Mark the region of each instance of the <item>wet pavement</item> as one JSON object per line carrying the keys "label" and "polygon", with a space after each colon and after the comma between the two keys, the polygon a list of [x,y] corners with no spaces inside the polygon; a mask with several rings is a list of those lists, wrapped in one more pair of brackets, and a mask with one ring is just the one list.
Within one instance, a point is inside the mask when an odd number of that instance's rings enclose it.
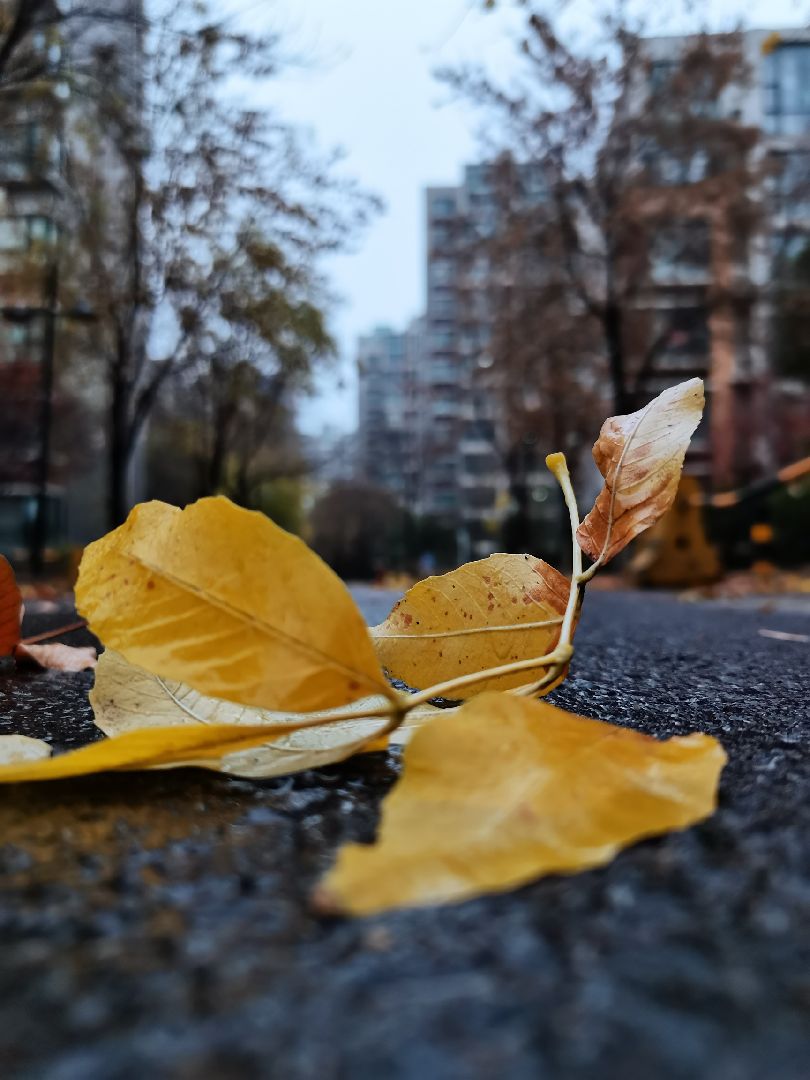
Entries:
{"label": "wet pavement", "polygon": [[[570,878],[548,878],[508,895],[354,921],[317,918],[307,907],[307,895],[342,841],[372,837],[380,800],[398,776],[397,755],[365,755],[338,766],[279,780],[249,783],[190,770],[109,776],[0,789],[0,1077],[18,1080],[225,1080],[249,1078],[388,1080],[695,1079],[806,1078],[810,1064],[810,644],[759,636],[760,627],[810,634],[810,619],[800,611],[746,610],[613,593],[588,596],[570,679],[554,696],[556,703],[661,736],[704,730],[721,739],[729,754],[717,815],[691,830],[638,844],[607,867]],[[61,747],[96,737],[86,697],[91,675],[0,675],[0,729],[50,738]],[[373,622],[386,613],[388,598],[359,594]]]}

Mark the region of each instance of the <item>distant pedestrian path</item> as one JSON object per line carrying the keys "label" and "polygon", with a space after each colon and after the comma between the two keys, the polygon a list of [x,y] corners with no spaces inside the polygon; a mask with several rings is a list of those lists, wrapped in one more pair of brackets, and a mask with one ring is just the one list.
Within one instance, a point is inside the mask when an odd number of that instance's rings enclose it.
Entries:
{"label": "distant pedestrian path", "polygon": [[385,619],[394,603],[399,599],[402,593],[397,590],[379,588],[372,585],[361,583],[349,583],[349,589],[354,599],[370,626],[376,625]]}

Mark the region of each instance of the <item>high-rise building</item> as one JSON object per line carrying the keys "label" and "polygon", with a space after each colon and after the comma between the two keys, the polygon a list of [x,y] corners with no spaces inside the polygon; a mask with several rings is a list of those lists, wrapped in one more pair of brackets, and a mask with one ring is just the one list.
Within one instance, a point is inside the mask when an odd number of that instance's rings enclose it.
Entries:
{"label": "high-rise building", "polygon": [[[747,482],[810,448],[810,397],[806,383],[780,372],[778,303],[785,265],[804,266],[803,288],[810,289],[810,32],[749,31],[739,36],[744,57],[741,77],[705,106],[716,117],[727,117],[730,125],[761,132],[746,164],[752,190],[745,192],[756,210],[744,228],[733,216],[732,200],[723,201],[711,185],[702,185],[717,148],[692,144],[686,161],[647,141],[638,156],[647,155],[649,186],[632,185],[633,213],[654,219],[647,271],[624,316],[638,314],[656,345],[654,360],[636,381],[631,406],[638,409],[667,386],[697,375],[706,379],[707,414],[693,441],[686,467],[716,490]],[[487,254],[503,223],[497,166],[481,164],[467,167],[460,185],[429,187],[426,192],[426,304],[418,335],[410,332],[410,361],[387,361],[391,374],[361,386],[361,397],[390,402],[397,421],[371,423],[373,408],[361,406],[360,429],[367,439],[369,470],[376,461],[376,481],[398,494],[407,491],[410,508],[456,528],[459,559],[484,555],[498,545],[502,526],[514,503],[506,466],[510,448],[502,392],[491,354],[498,273]],[[694,37],[647,38],[638,63],[638,85],[630,109],[648,110],[653,89],[678,69]],[[518,164],[509,189],[526,210],[544,200],[544,178],[536,165]],[[542,506],[549,478],[533,463],[524,479]],[[805,358],[810,354],[810,315],[804,324]],[[401,359],[407,352],[403,334],[393,348]],[[531,272],[545,273],[541,250]],[[385,480],[388,469],[396,471],[396,481]],[[728,163],[715,160],[715,167],[728,171]],[[407,437],[400,434],[407,413]]]}
{"label": "high-rise building", "polygon": [[425,320],[421,317],[413,320],[402,332],[381,325],[358,339],[356,356],[358,376],[358,426],[355,457],[356,478],[391,493],[403,506],[418,514],[424,512],[420,497],[424,472],[422,448],[426,422],[423,412],[422,380],[424,376]]}
{"label": "high-rise building", "polygon": [[[460,186],[429,187],[426,192],[427,257],[425,335],[419,388],[424,427],[422,446],[422,472],[418,503],[423,512],[455,524],[460,557],[480,557],[498,549],[504,520],[513,508],[505,459],[510,449],[503,407],[504,395],[494,386],[490,345],[493,328],[492,272],[487,251],[488,242],[503,224],[497,167],[488,163],[466,166]],[[539,170],[531,164],[517,165],[514,179],[526,206],[542,200],[545,188]],[[542,497],[550,480],[538,472],[527,478],[533,490]]]}
{"label": "high-rise building", "polygon": [[358,408],[359,433],[358,460],[360,478],[372,485],[387,491],[404,504],[413,496],[408,485],[408,467],[413,450],[409,444],[412,434],[409,430],[408,398],[410,393],[408,363],[409,359],[408,332],[397,332],[386,326],[381,326],[359,339],[357,353],[359,387]]}
{"label": "high-rise building", "polygon": [[[92,365],[84,363],[79,375],[79,356],[87,361],[88,336],[76,333],[75,319],[94,317],[85,297],[66,285],[66,251],[75,232],[75,208],[70,196],[68,161],[95,154],[108,176],[110,206],[120,198],[120,182],[102,130],[89,133],[93,115],[82,94],[73,93],[70,86],[92,69],[99,55],[120,57],[121,92],[129,102],[137,100],[140,76],[141,0],[110,0],[103,9],[61,18],[57,3],[42,5],[35,26],[19,45],[19,70],[37,73],[4,87],[0,109],[0,290],[4,315],[0,320],[0,549],[9,551],[26,545],[34,515],[43,457],[43,441],[47,439],[49,510],[48,542],[84,542],[104,530],[104,388],[100,381],[85,378]],[[54,406],[49,420],[44,409],[47,395]],[[48,386],[49,356],[53,361],[53,384]]]}
{"label": "high-rise building", "polygon": [[[693,442],[687,466],[718,490],[760,477],[784,458],[806,451],[810,436],[807,387],[780,376],[777,340],[779,324],[775,307],[786,268],[810,253],[810,32],[755,30],[740,34],[746,75],[727,86],[710,107],[713,115],[761,132],[758,144],[748,155],[754,189],[749,193],[759,213],[747,223],[734,220],[727,204],[707,187],[702,192],[699,183],[709,175],[711,146],[685,162],[657,152],[654,173],[661,188],[687,187],[694,193],[687,210],[658,228],[650,256],[650,288],[639,302],[654,314],[655,333],[664,344],[639,388],[637,407],[669,384],[695,375],[706,379],[707,415]],[[645,40],[647,88],[678,69],[681,57],[695,38],[668,37]],[[652,215],[660,215],[660,192],[652,190],[648,204]],[[641,86],[636,107],[645,108],[645,88]]]}

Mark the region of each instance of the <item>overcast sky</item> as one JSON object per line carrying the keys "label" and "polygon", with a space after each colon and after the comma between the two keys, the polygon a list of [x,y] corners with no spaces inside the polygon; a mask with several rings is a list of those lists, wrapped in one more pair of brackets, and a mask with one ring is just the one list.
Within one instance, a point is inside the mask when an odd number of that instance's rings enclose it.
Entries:
{"label": "overcast sky", "polygon": [[[301,427],[314,435],[326,424],[346,430],[356,425],[353,353],[356,337],[379,323],[401,327],[423,308],[424,279],[423,188],[430,183],[456,183],[465,162],[476,159],[476,115],[453,100],[431,74],[438,66],[478,60],[494,71],[505,71],[514,61],[513,41],[522,17],[505,3],[497,13],[484,13],[480,0],[228,0],[246,24],[280,30],[291,49],[316,60],[305,70],[294,70],[263,91],[287,119],[309,128],[321,148],[341,147],[347,156],[342,168],[384,199],[386,206],[350,254],[334,257],[325,268],[342,300],[331,321],[341,350],[340,377],[322,377],[317,397],[301,406]],[[701,2],[694,8],[714,26],[728,27],[736,12],[743,10],[750,25],[783,27],[805,23],[810,5],[794,0],[750,0],[744,6],[731,0],[714,0],[710,7]],[[589,0],[570,0],[566,17],[583,35],[588,33]],[[659,32],[677,32],[682,28],[673,23]]]}

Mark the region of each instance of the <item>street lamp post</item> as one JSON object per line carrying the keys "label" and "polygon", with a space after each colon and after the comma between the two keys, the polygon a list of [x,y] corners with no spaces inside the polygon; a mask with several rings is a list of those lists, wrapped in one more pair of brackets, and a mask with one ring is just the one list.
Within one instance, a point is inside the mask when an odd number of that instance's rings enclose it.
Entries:
{"label": "street lamp post", "polygon": [[36,474],[37,503],[29,550],[29,561],[32,574],[40,575],[44,568],[44,554],[47,542],[48,522],[48,481],[50,468],[55,358],[56,319],[63,317],[77,321],[94,321],[95,315],[86,305],[79,303],[71,310],[59,311],[58,304],[59,271],[55,260],[48,271],[43,306],[10,306],[0,308],[0,313],[7,321],[18,324],[27,324],[37,317],[44,318],[44,329],[41,362],[39,424],[39,449]]}

